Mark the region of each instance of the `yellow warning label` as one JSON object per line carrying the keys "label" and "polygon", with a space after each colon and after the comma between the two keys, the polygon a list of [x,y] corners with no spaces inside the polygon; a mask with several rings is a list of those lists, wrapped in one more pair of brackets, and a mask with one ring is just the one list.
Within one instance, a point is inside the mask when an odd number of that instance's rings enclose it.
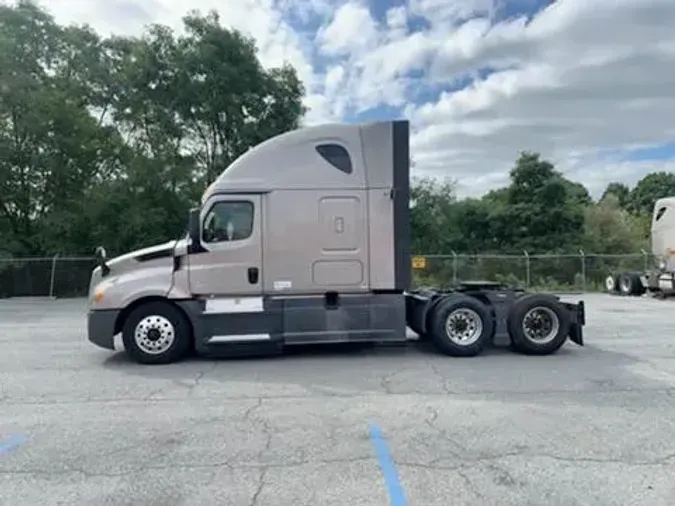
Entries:
{"label": "yellow warning label", "polygon": [[415,269],[425,269],[426,267],[426,258],[417,256],[412,258],[412,267]]}

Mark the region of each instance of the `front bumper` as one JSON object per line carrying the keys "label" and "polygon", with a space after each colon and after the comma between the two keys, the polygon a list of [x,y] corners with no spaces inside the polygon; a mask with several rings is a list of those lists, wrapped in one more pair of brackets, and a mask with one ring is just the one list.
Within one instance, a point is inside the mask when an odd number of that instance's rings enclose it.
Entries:
{"label": "front bumper", "polygon": [[87,317],[88,340],[100,347],[115,351],[114,345],[115,325],[120,310],[89,310]]}

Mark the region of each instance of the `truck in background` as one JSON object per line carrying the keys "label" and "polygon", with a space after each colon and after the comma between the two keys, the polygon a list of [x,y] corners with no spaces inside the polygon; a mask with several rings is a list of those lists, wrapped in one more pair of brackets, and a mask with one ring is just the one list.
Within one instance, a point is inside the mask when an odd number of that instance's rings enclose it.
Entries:
{"label": "truck in background", "polygon": [[630,271],[612,272],[605,278],[605,287],[608,292],[625,296],[641,296],[646,293],[662,297],[667,297],[675,294],[675,197],[668,197],[657,200],[653,208],[651,224],[651,246],[654,268],[641,271]]}
{"label": "truck in background", "polygon": [[98,249],[99,264],[92,273],[89,292],[88,339],[100,347],[115,350],[114,336],[121,334],[125,351],[137,362],[151,364],[175,362],[192,350],[202,354],[238,354],[278,352],[291,345],[361,342],[389,343],[407,341],[406,328],[431,341],[440,352],[454,356],[476,356],[488,345],[509,345],[519,352],[543,355],[555,352],[569,339],[583,346],[584,304],[564,302],[552,294],[531,294],[494,283],[464,283],[447,290],[411,291],[409,122],[404,119],[356,125],[334,124],[299,129],[268,139],[233,162],[204,192],[200,207],[189,212],[187,235],[171,242],[133,252],[108,260],[103,248]]}

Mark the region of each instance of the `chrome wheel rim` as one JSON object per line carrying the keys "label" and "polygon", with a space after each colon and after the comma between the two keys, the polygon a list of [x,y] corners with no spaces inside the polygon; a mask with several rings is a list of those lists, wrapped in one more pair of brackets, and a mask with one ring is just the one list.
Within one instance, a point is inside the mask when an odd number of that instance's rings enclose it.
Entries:
{"label": "chrome wheel rim", "polygon": [[560,321],[558,316],[552,309],[542,306],[531,308],[524,316],[522,322],[522,329],[525,336],[533,342],[540,344],[545,344],[554,340],[560,329]]}
{"label": "chrome wheel rim", "polygon": [[158,315],[153,315],[143,318],[137,325],[134,332],[135,344],[145,353],[152,355],[157,355],[163,353],[169,349],[175,340],[175,329],[172,323],[166,317]]}
{"label": "chrome wheel rim", "polygon": [[606,279],[605,284],[607,292],[608,291],[614,291],[615,287],[615,280],[613,276],[608,276]]}
{"label": "chrome wheel rim", "polygon": [[448,338],[454,343],[461,346],[468,346],[475,343],[480,337],[483,331],[483,321],[479,314],[471,309],[465,308],[461,308],[453,311],[447,316],[445,328]]}

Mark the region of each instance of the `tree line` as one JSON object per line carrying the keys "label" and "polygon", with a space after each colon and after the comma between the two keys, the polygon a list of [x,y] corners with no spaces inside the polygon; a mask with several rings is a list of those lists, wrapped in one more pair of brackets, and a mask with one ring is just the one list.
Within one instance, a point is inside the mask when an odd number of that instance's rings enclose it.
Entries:
{"label": "tree line", "polygon": [[115,253],[176,236],[185,225],[187,209],[197,201],[204,188],[238,156],[268,137],[299,126],[303,113],[304,90],[295,70],[289,66],[267,70],[259,62],[253,40],[220,25],[217,14],[189,13],[183,20],[184,34],[178,35],[165,26],[151,25],[141,37],[101,37],[88,26],[60,26],[46,11],[25,0],[13,7],[0,5],[0,238],[0,248],[14,255],[89,254],[94,244],[105,244]]}
{"label": "tree line", "polygon": [[413,206],[414,251],[442,254],[451,252],[521,254],[525,251],[532,253],[568,254],[582,251],[598,254],[630,254],[649,249],[651,217],[654,204],[657,199],[675,195],[675,173],[655,172],[645,175],[632,189],[622,183],[610,183],[600,198],[595,201],[582,184],[569,180],[548,161],[542,159],[538,153],[522,152],[510,172],[510,185],[490,192],[480,198],[457,199],[453,182],[440,184],[426,178],[417,182],[412,188]]}
{"label": "tree line", "polygon": [[[150,25],[142,36],[101,36],[88,26],[59,25],[47,11],[27,0],[0,9],[0,256],[89,255],[99,243],[115,254],[176,237],[184,229],[188,209],[197,203],[204,188],[237,157],[266,138],[300,126],[304,115],[302,82],[291,65],[265,70],[258,58],[254,41],[235,30],[223,29],[216,13],[189,12],[184,18],[180,35],[163,25]],[[510,173],[510,184],[480,198],[458,199],[452,181],[414,180],[412,195],[413,249],[419,253],[448,253],[575,252],[618,253],[638,251],[648,245],[649,217],[655,198],[675,194],[675,174],[661,172],[647,175],[632,189],[616,182],[609,185],[601,199],[594,201],[584,186],[565,178],[553,165],[535,153],[522,152]]]}

